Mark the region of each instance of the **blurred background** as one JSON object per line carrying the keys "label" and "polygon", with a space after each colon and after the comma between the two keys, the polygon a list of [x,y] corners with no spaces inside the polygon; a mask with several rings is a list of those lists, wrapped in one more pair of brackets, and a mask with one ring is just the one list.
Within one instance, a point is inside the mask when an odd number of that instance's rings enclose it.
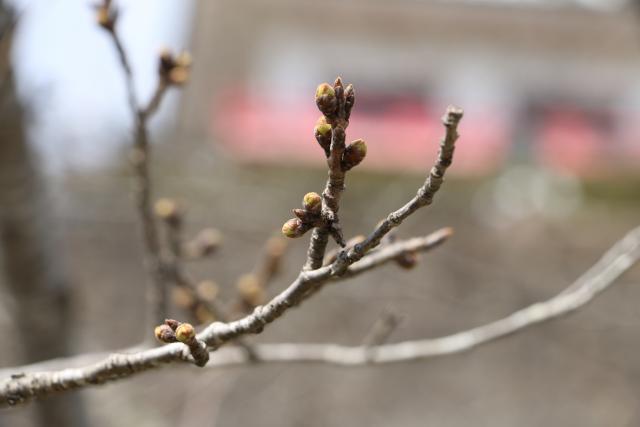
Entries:
{"label": "blurred background", "polygon": [[[398,231],[399,238],[425,234],[442,226],[454,226],[455,236],[408,272],[390,264],[376,273],[330,287],[251,340],[257,342],[334,342],[356,346],[384,311],[396,312],[403,319],[390,341],[442,336],[488,322],[561,291],[640,220],[640,3],[628,0],[399,0],[395,1],[223,0],[121,0],[118,29],[132,60],[138,94],[147,101],[156,85],[159,48],[188,49],[194,56],[191,81],[183,90],[171,89],[152,125],[154,196],[175,198],[187,209],[187,235],[212,225],[221,231],[225,241],[214,257],[188,266],[194,277],[218,282],[222,298],[233,299],[237,280],[260,262],[265,242],[276,233],[306,192],[323,190],[326,173],[322,152],[312,137],[318,113],[313,100],[316,85],[340,75],[355,86],[357,99],[347,138],[365,138],[369,148],[366,162],[349,174],[340,214],[348,236],[364,233],[415,194],[434,159],[442,129],[439,119],[449,103],[465,108],[454,164],[433,206],[414,215]],[[18,23],[12,39],[2,36],[0,126],[0,268],[0,368],[71,354],[113,350],[135,344],[152,332],[145,330],[143,248],[130,192],[132,178],[127,159],[132,129],[122,72],[108,36],[95,23],[94,1],[4,1],[0,25],[8,28],[7,6],[13,6]],[[316,365],[275,365],[205,371],[175,367],[0,412],[0,426],[253,426],[468,426],[640,426],[640,367],[636,357],[640,347],[640,269],[632,269],[619,283],[578,313],[463,354],[404,364],[350,369]],[[290,242],[281,274],[268,290],[273,295],[290,283],[304,261],[307,237]],[[24,328],[26,336],[17,341],[14,328]],[[185,313],[174,307],[171,315],[184,319]]]}

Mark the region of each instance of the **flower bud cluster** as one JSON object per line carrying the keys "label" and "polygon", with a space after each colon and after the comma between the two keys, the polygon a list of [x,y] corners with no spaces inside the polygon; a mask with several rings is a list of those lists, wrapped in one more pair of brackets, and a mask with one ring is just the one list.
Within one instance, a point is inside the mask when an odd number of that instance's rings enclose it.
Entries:
{"label": "flower bud cluster", "polygon": [[303,197],[302,205],[302,209],[297,208],[292,210],[293,213],[296,217],[289,220],[282,226],[282,232],[286,237],[293,238],[301,237],[303,235],[309,230],[314,227],[322,224],[321,214],[322,206],[322,198],[318,193],[310,192]]}
{"label": "flower bud cluster", "polygon": [[[341,78],[338,77],[333,86],[327,83],[322,83],[317,87],[315,98],[317,107],[324,114],[317,120],[314,130],[314,135],[317,142],[324,151],[327,158],[331,155],[331,145],[336,127],[340,127],[343,131],[348,125],[349,119],[355,100],[354,86],[350,84],[344,87]],[[342,170],[346,172],[361,163],[366,155],[367,149],[366,142],[362,139],[358,139],[347,146],[342,154],[341,163]]]}

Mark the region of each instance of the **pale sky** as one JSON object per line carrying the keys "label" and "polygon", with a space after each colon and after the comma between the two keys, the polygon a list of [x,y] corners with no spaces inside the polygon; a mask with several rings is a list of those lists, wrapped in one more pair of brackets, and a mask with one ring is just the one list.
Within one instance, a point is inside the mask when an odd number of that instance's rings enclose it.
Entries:
{"label": "pale sky", "polygon": [[[97,166],[111,158],[117,145],[123,143],[131,128],[131,120],[126,101],[123,78],[113,47],[106,33],[95,24],[93,5],[96,0],[14,0],[20,15],[20,27],[13,54],[19,89],[32,113],[34,121],[33,140],[45,162],[49,172]],[[147,99],[156,81],[157,53],[162,46],[180,50],[188,41],[188,31],[194,0],[122,0],[114,2],[121,7],[119,30],[133,65],[139,97]],[[162,111],[166,114],[176,104],[170,98]],[[177,93],[172,92],[174,101]]]}

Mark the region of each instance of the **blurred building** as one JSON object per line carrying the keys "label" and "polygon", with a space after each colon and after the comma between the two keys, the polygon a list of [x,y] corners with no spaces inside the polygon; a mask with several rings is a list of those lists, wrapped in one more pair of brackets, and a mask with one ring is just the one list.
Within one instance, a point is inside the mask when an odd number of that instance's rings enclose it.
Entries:
{"label": "blurred building", "polygon": [[340,76],[356,85],[357,102],[348,136],[365,138],[370,146],[368,167],[392,169],[423,169],[435,152],[433,145],[441,133],[438,119],[449,102],[466,109],[456,171],[463,173],[491,173],[509,160],[532,161],[587,176],[632,171],[640,158],[640,83],[640,16],[629,1],[462,1],[406,0],[390,2],[357,0],[316,2],[305,0],[248,1],[214,0],[198,3],[192,47],[197,61],[192,85],[188,88],[183,120],[187,131],[215,140],[242,159],[254,161],[295,159],[320,163],[321,155],[313,140],[312,129],[318,114],[312,98],[316,84]]}

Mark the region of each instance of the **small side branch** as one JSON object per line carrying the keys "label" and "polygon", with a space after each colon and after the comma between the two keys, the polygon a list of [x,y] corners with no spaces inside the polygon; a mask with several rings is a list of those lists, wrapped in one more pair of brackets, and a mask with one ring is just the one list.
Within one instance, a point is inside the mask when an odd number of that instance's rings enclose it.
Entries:
{"label": "small side branch", "polygon": [[[184,267],[184,244],[182,231],[183,221],[183,214],[175,202],[169,199],[160,199],[155,206],[156,214],[161,218],[166,227],[167,246],[170,254],[164,258],[164,271],[169,280],[188,295],[186,307],[190,310],[193,317],[200,322],[204,322],[206,318],[213,318],[225,322],[229,321],[229,316],[217,301],[214,295],[208,298],[204,297],[198,286],[187,273]],[[250,359],[255,358],[250,344],[239,338],[234,342],[244,349]],[[193,340],[192,349],[197,349],[201,354],[200,343]]]}
{"label": "small side branch", "polygon": [[111,1],[105,0],[98,10],[98,22],[108,33],[118,55],[119,61],[124,74],[129,105],[135,125],[133,146],[130,159],[134,174],[133,194],[142,229],[145,252],[145,264],[151,280],[147,288],[147,297],[150,309],[148,324],[149,328],[165,318],[167,310],[167,292],[166,279],[163,269],[157,225],[153,216],[151,194],[152,189],[149,168],[149,138],[147,126],[147,120],[149,116],[157,107],[165,91],[166,86],[160,82],[148,109],[141,108],[136,92],[132,69],[128,56],[116,27],[118,13]]}
{"label": "small side branch", "polygon": [[[361,248],[372,249],[392,227],[383,232],[385,226],[383,222],[364,243],[358,244],[351,249],[342,251],[332,264],[309,271],[303,268],[296,280],[264,306],[257,306],[252,313],[238,320],[230,322],[214,322],[202,331],[195,339],[206,344],[211,350],[216,350],[225,343],[246,334],[260,333],[266,326],[282,316],[289,309],[304,301],[309,295],[322,287],[324,283],[346,274],[350,266],[363,258],[365,251]],[[457,138],[457,125],[462,116],[461,110],[450,107],[443,121],[447,129],[447,133],[441,144],[441,148],[438,160],[424,186],[418,191],[418,195],[404,207],[389,216],[393,217],[395,213],[400,222],[420,207],[430,203],[435,192],[441,184],[446,167],[451,163],[454,142]],[[303,200],[306,212],[314,212],[317,207],[317,197]],[[343,157],[347,169],[357,163],[354,157]],[[399,252],[388,251],[387,255],[392,255],[394,259],[407,249],[401,247]],[[112,379],[105,371],[104,382]],[[177,343],[163,347],[171,349]],[[377,263],[384,263],[385,259],[379,259]],[[345,99],[351,99],[351,107],[353,99],[351,95]],[[325,207],[324,199],[321,207]],[[359,156],[361,161],[365,156]]]}
{"label": "small side branch", "polygon": [[103,0],[97,7],[97,22],[108,34],[115,48],[124,76],[129,106],[135,125],[133,145],[130,159],[134,174],[133,192],[139,219],[141,223],[145,252],[145,265],[151,279],[147,288],[147,298],[150,306],[148,326],[152,327],[163,320],[167,311],[167,277],[162,256],[157,225],[152,210],[152,190],[149,166],[150,148],[148,125],[148,120],[157,110],[169,86],[182,84],[186,81],[191,61],[189,55],[184,53],[175,58],[167,51],[161,52],[159,64],[159,80],[155,91],[147,105],[143,107],[137,96],[131,64],[117,29],[118,11],[111,0]]}
{"label": "small side branch", "polygon": [[445,136],[441,141],[436,163],[432,168],[423,186],[419,188],[415,197],[401,208],[387,216],[363,242],[342,253],[335,266],[338,274],[343,273],[350,264],[360,259],[370,250],[378,246],[383,237],[393,229],[398,226],[408,217],[420,208],[431,204],[435,195],[444,181],[445,172],[452,162],[456,142],[458,138],[458,125],[463,116],[463,111],[457,107],[450,106],[441,120],[445,128]]}

